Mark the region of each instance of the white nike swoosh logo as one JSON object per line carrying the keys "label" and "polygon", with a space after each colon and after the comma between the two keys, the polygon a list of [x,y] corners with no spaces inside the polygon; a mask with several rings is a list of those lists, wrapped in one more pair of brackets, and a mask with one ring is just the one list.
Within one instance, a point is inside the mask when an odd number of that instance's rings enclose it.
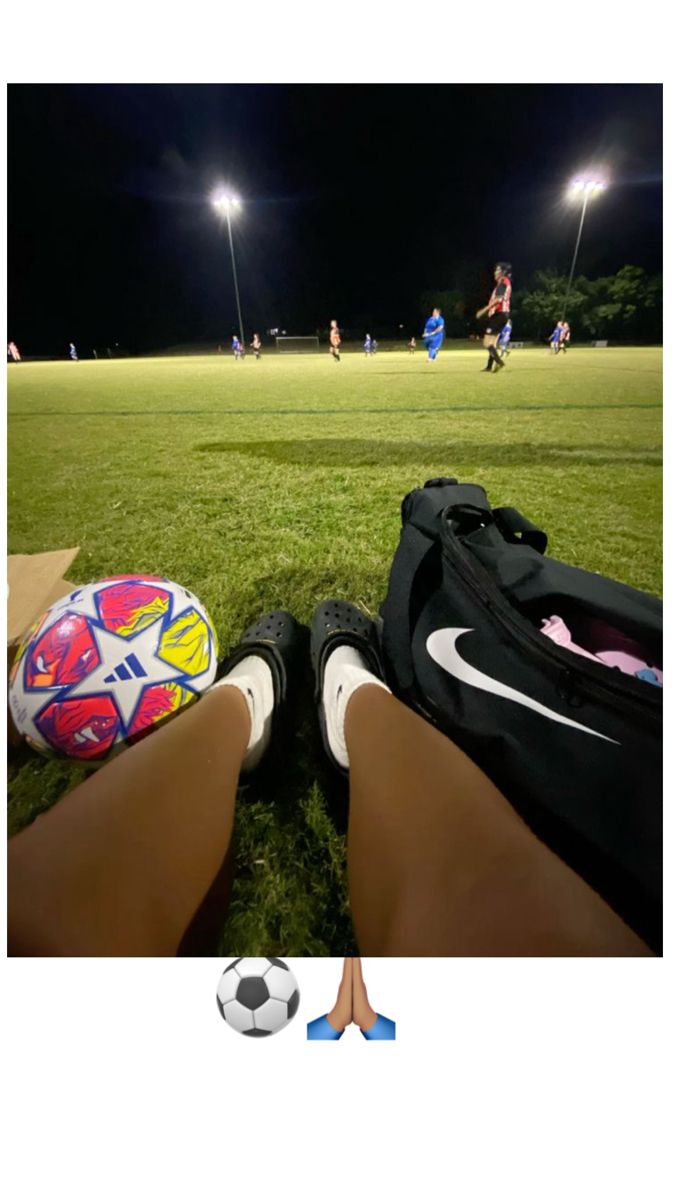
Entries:
{"label": "white nike swoosh logo", "polygon": [[428,653],[435,662],[452,676],[469,685],[524,706],[541,715],[557,722],[590,734],[617,745],[620,743],[584,725],[570,719],[541,704],[527,695],[483,673],[463,660],[456,647],[456,643],[460,636],[473,630],[463,628],[445,628],[436,631],[429,636],[426,643]]}

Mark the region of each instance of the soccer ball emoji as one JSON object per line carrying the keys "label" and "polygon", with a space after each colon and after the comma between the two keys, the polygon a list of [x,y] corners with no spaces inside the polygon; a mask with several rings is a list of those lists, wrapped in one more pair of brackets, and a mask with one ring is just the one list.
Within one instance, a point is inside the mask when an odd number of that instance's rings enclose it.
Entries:
{"label": "soccer ball emoji", "polygon": [[267,957],[263,958],[239,958],[229,965],[222,976],[217,989],[217,1002],[221,1015],[232,1028],[249,1037],[265,1037],[277,1032],[289,1023],[297,1012],[300,997],[296,979],[284,962],[277,958]]}

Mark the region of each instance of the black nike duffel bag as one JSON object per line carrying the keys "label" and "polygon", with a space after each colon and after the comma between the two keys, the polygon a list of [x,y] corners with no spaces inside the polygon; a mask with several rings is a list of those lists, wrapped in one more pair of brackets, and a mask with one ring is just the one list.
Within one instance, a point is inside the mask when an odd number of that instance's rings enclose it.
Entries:
{"label": "black nike duffel bag", "polygon": [[[410,493],[403,501],[401,535],[381,612],[383,653],[392,691],[454,740],[486,772],[536,834],[608,901],[614,910],[658,953],[662,944],[662,689],[645,678],[662,678],[662,601],[620,583],[546,557],[547,535],[513,508],[492,508],[482,487],[439,478]],[[558,645],[541,632],[542,622],[554,615],[563,621],[575,645],[584,646],[600,628],[638,645],[648,669],[639,678]]]}

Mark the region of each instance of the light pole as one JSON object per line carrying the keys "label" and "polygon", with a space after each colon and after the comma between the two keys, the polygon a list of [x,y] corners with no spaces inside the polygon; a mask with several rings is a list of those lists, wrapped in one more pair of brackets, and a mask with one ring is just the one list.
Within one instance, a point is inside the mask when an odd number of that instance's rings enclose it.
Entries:
{"label": "light pole", "polygon": [[222,191],[215,194],[212,200],[214,208],[226,217],[231,255],[232,268],[239,326],[239,331],[242,347],[242,351],[245,344],[237,276],[231,224],[231,213],[240,208],[240,200],[235,196]]}
{"label": "light pole", "polygon": [[589,198],[605,188],[605,183],[599,181],[582,178],[578,178],[572,183],[569,194],[572,199],[582,194],[583,199],[579,227],[563,306],[562,319],[565,320],[568,301],[576,265],[581,236],[588,202]]}

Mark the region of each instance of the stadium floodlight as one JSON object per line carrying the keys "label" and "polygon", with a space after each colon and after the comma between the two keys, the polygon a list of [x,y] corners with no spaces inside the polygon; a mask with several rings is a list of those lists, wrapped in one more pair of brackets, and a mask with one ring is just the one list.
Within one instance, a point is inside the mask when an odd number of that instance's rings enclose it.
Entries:
{"label": "stadium floodlight", "polygon": [[574,199],[582,197],[582,205],[579,226],[563,307],[562,320],[566,317],[567,306],[576,265],[580,242],[589,198],[606,189],[606,182],[594,178],[578,177],[572,181],[569,190],[569,198]]}
{"label": "stadium floodlight", "polygon": [[237,208],[241,206],[241,202],[238,197],[224,192],[219,192],[214,195],[212,202],[215,208],[219,210],[226,211],[233,208]]}
{"label": "stadium floodlight", "polygon": [[575,179],[570,186],[570,189],[573,194],[583,191],[592,194],[599,190],[604,190],[606,184],[602,181],[582,179]]}
{"label": "stadium floodlight", "polygon": [[237,277],[235,257],[231,224],[231,213],[241,207],[241,200],[235,195],[220,188],[212,197],[212,206],[220,213],[225,215],[228,230],[235,294],[238,316],[240,337],[243,349],[245,343],[243,325]]}

